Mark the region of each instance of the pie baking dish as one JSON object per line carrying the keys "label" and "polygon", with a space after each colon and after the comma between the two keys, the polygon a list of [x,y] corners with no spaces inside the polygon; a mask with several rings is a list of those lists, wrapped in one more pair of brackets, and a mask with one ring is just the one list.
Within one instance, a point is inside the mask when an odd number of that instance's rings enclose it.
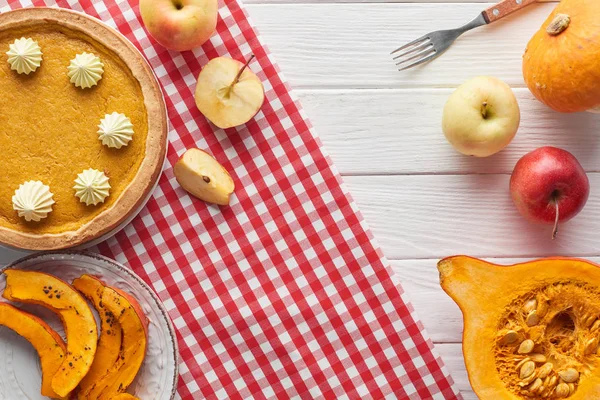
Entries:
{"label": "pie baking dish", "polygon": [[[39,250],[61,249],[80,245],[98,238],[114,229],[138,209],[159,178],[166,152],[167,124],[166,110],[160,87],[149,65],[139,51],[122,35],[98,20],[78,12],[55,8],[27,8],[0,14],[0,104],[0,147],[3,151],[0,163],[0,243],[22,249]],[[13,208],[11,199],[19,185],[30,180],[40,181],[49,186],[54,196],[53,211],[38,222],[22,219]],[[73,182],[79,173],[89,168],[102,171],[110,178],[111,190],[104,203],[90,206],[82,202],[74,195]],[[22,37],[31,38],[38,43],[43,53],[43,60],[37,71],[28,75],[19,74],[11,69],[5,53],[13,41]],[[119,149],[105,147],[98,138],[98,125],[103,117],[114,112],[129,116],[135,132],[133,139],[127,146]],[[104,73],[97,86],[87,89],[78,88],[69,81],[67,66],[76,55],[85,52],[99,56],[104,66]]]}

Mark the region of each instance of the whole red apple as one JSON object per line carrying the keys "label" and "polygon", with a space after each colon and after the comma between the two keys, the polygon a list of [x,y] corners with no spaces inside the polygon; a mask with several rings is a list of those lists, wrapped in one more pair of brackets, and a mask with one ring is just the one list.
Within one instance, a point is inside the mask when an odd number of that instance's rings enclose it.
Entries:
{"label": "whole red apple", "polygon": [[531,221],[554,224],[553,237],[555,237],[558,229],[558,223],[567,221],[579,213],[583,208],[589,196],[589,180],[584,170],[578,161],[570,152],[554,147],[542,147],[527,154],[518,161],[515,167],[510,180],[510,190],[512,198],[521,214]]}

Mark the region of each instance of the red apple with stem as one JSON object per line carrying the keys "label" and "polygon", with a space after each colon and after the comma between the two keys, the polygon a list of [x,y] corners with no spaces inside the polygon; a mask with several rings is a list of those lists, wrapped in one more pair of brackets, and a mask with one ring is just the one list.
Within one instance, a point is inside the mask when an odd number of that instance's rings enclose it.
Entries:
{"label": "red apple with stem", "polygon": [[531,221],[552,224],[554,224],[552,239],[556,238],[559,222],[567,222],[582,210],[589,196],[589,180],[584,170],[576,158],[570,153],[561,149],[549,146],[536,149],[522,157],[516,164],[510,180],[510,190],[512,198],[517,208],[522,215]]}

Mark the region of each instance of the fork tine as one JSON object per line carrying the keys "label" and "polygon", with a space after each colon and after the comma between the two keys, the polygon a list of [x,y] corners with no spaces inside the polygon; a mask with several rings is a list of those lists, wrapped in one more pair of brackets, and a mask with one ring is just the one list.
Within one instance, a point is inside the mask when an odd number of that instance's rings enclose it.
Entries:
{"label": "fork tine", "polygon": [[393,57],[393,61],[403,57],[415,52],[415,51],[422,50],[428,47],[434,45],[429,41],[427,41],[422,44],[420,44],[416,46],[414,46],[410,49],[400,54]]}
{"label": "fork tine", "polygon": [[406,44],[391,52],[390,54],[394,54],[398,52],[399,51],[403,50],[412,45],[415,45],[425,40],[430,40],[429,35],[430,34],[427,34],[413,41]]}
{"label": "fork tine", "polygon": [[434,50],[434,52],[428,56],[404,67],[399,69],[399,71],[403,71],[404,70],[409,69],[418,65],[429,61],[435,58],[441,54]]}
{"label": "fork tine", "polygon": [[403,60],[395,64],[399,66],[408,62],[415,59],[421,58],[428,55],[429,53],[434,52],[435,54],[435,49],[432,47],[427,47],[426,49],[415,54],[412,54],[410,57]]}

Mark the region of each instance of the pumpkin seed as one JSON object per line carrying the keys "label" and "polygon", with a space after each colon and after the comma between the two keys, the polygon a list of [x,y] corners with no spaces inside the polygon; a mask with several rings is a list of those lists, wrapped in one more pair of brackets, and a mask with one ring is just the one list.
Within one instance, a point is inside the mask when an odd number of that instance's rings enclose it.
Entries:
{"label": "pumpkin seed", "polygon": [[569,386],[565,383],[560,383],[556,388],[554,394],[560,398],[564,398],[570,395],[570,390]]}
{"label": "pumpkin seed", "polygon": [[538,378],[528,387],[528,391],[533,392],[537,392],[540,387],[542,387],[542,380],[539,378]]}
{"label": "pumpkin seed", "polygon": [[517,384],[521,387],[523,387],[527,386],[534,381],[537,377],[535,371],[533,371],[535,372],[528,377],[522,380]]}
{"label": "pumpkin seed", "polygon": [[519,347],[518,349],[518,353],[521,354],[530,354],[533,349],[535,345],[535,344],[532,340],[528,339],[524,341],[523,341]]}
{"label": "pumpkin seed", "polygon": [[531,299],[524,304],[523,309],[526,315],[527,314],[536,309],[537,305],[537,300],[535,299]]}
{"label": "pumpkin seed", "polygon": [[598,339],[596,338],[591,338],[586,344],[584,350],[584,355],[590,355],[596,352],[598,348]]}
{"label": "pumpkin seed", "polygon": [[551,363],[547,363],[540,367],[540,368],[538,372],[538,377],[542,378],[543,379],[548,377],[549,375],[553,370],[553,364]]}
{"label": "pumpkin seed", "polygon": [[516,367],[516,370],[519,371],[522,366],[527,362],[531,360],[529,357],[527,357],[525,358],[518,363]]}
{"label": "pumpkin seed", "polygon": [[591,332],[594,332],[598,330],[599,327],[600,329],[600,320],[596,320],[593,324],[590,329]]}
{"label": "pumpkin seed", "polygon": [[530,356],[531,360],[537,363],[545,363],[547,360],[546,356],[542,354],[538,353],[532,353],[534,354],[530,354]]}
{"label": "pumpkin seed", "polygon": [[583,321],[583,322],[585,328],[589,328],[594,322],[596,319],[597,318],[593,315],[588,315]]}
{"label": "pumpkin seed", "polygon": [[500,340],[501,344],[504,345],[512,344],[518,340],[518,333],[512,330],[508,330],[502,337]]}
{"label": "pumpkin seed", "polygon": [[562,380],[567,383],[571,383],[576,382],[579,378],[579,372],[576,370],[572,368],[568,368],[568,369],[558,372],[559,375]]}
{"label": "pumpkin seed", "polygon": [[544,387],[546,388],[546,392],[543,397],[549,397],[552,393],[556,386],[557,381],[557,377],[555,376],[551,376],[553,377],[548,376],[544,381]]}
{"label": "pumpkin seed", "polygon": [[528,361],[523,364],[523,365],[520,370],[520,371],[519,375],[521,379],[525,379],[529,377],[534,373],[535,369],[535,363],[532,361]]}
{"label": "pumpkin seed", "polygon": [[571,395],[575,392],[576,388],[574,383],[568,383],[569,391],[569,395]]}
{"label": "pumpkin seed", "polygon": [[527,315],[526,320],[526,324],[531,327],[536,325],[539,323],[540,319],[538,315],[536,310],[533,310]]}
{"label": "pumpkin seed", "polygon": [[540,318],[544,317],[548,311],[549,306],[549,302],[547,299],[543,298],[539,298],[537,301],[537,309],[536,307],[537,314]]}

